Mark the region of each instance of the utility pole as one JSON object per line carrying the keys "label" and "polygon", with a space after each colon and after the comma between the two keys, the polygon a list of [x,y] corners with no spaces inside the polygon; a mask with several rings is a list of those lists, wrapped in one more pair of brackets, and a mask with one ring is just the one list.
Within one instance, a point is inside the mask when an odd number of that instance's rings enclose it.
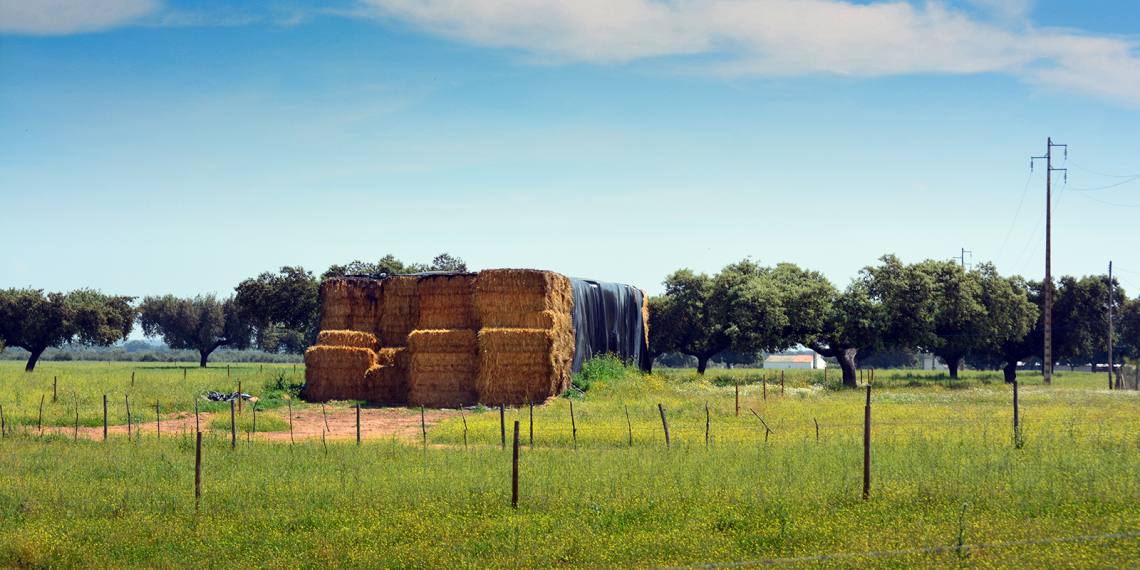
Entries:
{"label": "utility pole", "polygon": [[1108,369],[1109,390],[1113,389],[1114,383],[1113,373],[1114,373],[1112,350],[1113,346],[1113,327],[1112,314],[1113,292],[1112,269],[1112,261],[1109,262],[1108,285]]}
{"label": "utility pole", "polygon": [[1047,140],[1047,151],[1044,157],[1031,157],[1031,172],[1033,167],[1033,160],[1044,158],[1047,162],[1046,185],[1046,210],[1045,283],[1044,343],[1043,366],[1043,377],[1045,385],[1051,385],[1052,373],[1052,292],[1051,269],[1051,174],[1054,170],[1065,171],[1065,178],[1067,182],[1067,169],[1063,168],[1054,169],[1051,165],[1051,148],[1056,147],[1065,147],[1064,155],[1067,159],[1067,144],[1053,144],[1050,136]]}
{"label": "utility pole", "polygon": [[[972,259],[972,251],[968,251],[963,249],[962,247],[961,254],[961,264],[964,269],[967,265],[965,261],[965,254],[969,253],[971,256],[971,261]],[[969,265],[970,265],[972,269],[972,261]]]}

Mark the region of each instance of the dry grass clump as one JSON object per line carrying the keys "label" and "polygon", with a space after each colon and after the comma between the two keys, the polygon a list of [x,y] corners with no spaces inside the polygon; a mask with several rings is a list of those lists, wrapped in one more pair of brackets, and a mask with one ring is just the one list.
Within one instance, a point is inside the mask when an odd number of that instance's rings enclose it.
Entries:
{"label": "dry grass clump", "polygon": [[475,274],[451,274],[420,277],[418,288],[420,310],[418,323],[416,328],[422,330],[470,329],[478,328],[473,309],[473,301]]}
{"label": "dry grass clump", "polygon": [[420,312],[418,285],[419,278],[413,277],[396,276],[387,278],[382,281],[384,293],[382,307],[382,316],[375,329],[382,346],[389,347],[406,347],[408,334],[416,328]]}
{"label": "dry grass clump", "polygon": [[309,348],[306,352],[305,387],[300,396],[307,401],[320,402],[336,399],[368,399],[368,389],[365,382],[365,375],[369,368],[376,364],[376,353],[369,348],[318,345]]}
{"label": "dry grass clump", "polygon": [[478,400],[475,383],[475,377],[478,366],[478,356],[476,331],[472,329],[454,329],[450,330],[417,330],[408,336],[408,349],[410,356],[407,400],[410,405],[439,408],[454,408],[474,405]]}
{"label": "dry grass clump", "polygon": [[358,277],[329,278],[320,285],[320,297],[322,305],[320,330],[352,330],[369,332],[375,330],[380,320],[382,295],[380,282],[374,279]]}
{"label": "dry grass clump", "polygon": [[376,351],[380,351],[380,345],[378,340],[374,334],[364,332],[347,330],[323,330],[318,333],[317,345],[332,346],[340,346],[366,348]]}

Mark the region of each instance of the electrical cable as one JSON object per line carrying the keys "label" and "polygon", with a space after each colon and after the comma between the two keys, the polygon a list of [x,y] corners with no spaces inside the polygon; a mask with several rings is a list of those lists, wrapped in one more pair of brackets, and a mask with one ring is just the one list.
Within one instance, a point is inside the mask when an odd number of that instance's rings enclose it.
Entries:
{"label": "electrical cable", "polygon": [[995,260],[995,263],[1000,260],[1002,254],[1006,246],[1014,228],[1019,214],[1029,187],[1033,177],[1033,173],[1032,170],[1029,174],[1022,196],[1014,216],[1011,226]]}

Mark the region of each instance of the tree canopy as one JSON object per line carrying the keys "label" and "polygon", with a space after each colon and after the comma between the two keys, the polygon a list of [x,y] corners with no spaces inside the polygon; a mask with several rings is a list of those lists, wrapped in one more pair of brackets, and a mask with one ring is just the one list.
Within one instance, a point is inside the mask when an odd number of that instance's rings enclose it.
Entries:
{"label": "tree canopy", "polygon": [[201,356],[200,367],[206,367],[208,355],[223,345],[237,350],[250,347],[253,334],[253,326],[241,316],[238,306],[233,297],[220,301],[213,294],[189,299],[178,298],[171,295],[159,297],[145,296],[139,307],[139,320],[145,335],[149,337],[160,336],[169,347],[178,350],[198,350]]}
{"label": "tree canopy", "polygon": [[265,272],[257,277],[244,280],[235,289],[235,300],[240,318],[254,327],[254,344],[263,351],[277,353],[303,354],[311,343],[320,313],[319,283],[312,273],[299,266],[291,267],[281,267],[278,274]]}
{"label": "tree canopy", "polygon": [[42,290],[30,289],[10,289],[0,291],[0,345],[19,347],[31,353],[25,371],[33,371],[38,359],[47,348],[60,346],[65,343],[74,343],[92,346],[108,346],[128,336],[132,330],[136,313],[132,305],[134,297],[110,296],[88,289],[80,289],[67,294],[50,292],[45,296]]}
{"label": "tree canopy", "polygon": [[333,265],[321,275],[321,280],[333,277],[343,277],[349,275],[376,274],[404,274],[434,271],[467,272],[468,268],[466,262],[460,258],[445,252],[435,257],[431,263],[425,264],[414,263],[406,265],[391,254],[387,254],[375,263],[365,262],[355,260],[345,265]]}

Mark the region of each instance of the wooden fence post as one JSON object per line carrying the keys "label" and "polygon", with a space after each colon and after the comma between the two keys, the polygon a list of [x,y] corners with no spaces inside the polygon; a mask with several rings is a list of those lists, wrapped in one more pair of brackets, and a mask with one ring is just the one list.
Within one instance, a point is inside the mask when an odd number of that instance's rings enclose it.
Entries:
{"label": "wooden fence post", "polygon": [[156,398],[156,430],[157,430],[156,434],[159,439],[161,436],[161,423],[160,406],[160,402],[158,398]]}
{"label": "wooden fence post", "polygon": [[816,437],[816,441],[818,444],[819,440],[819,426],[818,421],[816,418],[812,418],[815,424]]}
{"label": "wooden fence post", "polygon": [[533,417],[533,404],[529,404],[529,446],[533,447],[533,428],[534,424]]}
{"label": "wooden fence post", "polygon": [[56,403],[58,399],[57,397],[58,395],[57,389],[58,385],[58,377],[56,376],[54,377],[53,378],[53,403]]}
{"label": "wooden fence post", "polygon": [[293,418],[291,410],[291,400],[287,401],[289,417],[290,433],[290,437],[291,445],[295,444],[293,433]]}
{"label": "wooden fence post", "polygon": [[136,372],[132,371],[131,378],[131,387],[133,388],[135,385],[135,373]]}
{"label": "wooden fence post", "polygon": [[670,446],[670,439],[668,427],[665,414],[663,407],[661,403],[658,404],[663,426],[667,448],[667,450]]}
{"label": "wooden fence post", "polygon": [[464,429],[463,434],[464,438],[464,442],[465,450],[469,449],[468,448],[468,428],[467,423],[465,418],[465,414],[462,407],[460,407],[461,415],[462,421],[463,419]]}
{"label": "wooden fence post", "polygon": [[765,442],[767,442],[770,433],[775,433],[757,413],[753,409],[749,408],[749,411],[752,412],[757,419],[759,419],[766,429],[765,434]]}
{"label": "wooden fence post", "polygon": [[[331,430],[328,425],[327,420],[327,414],[324,401],[322,404],[322,415],[324,420],[324,424],[327,432],[331,434]],[[421,409],[421,416],[422,414],[422,407]]]}
{"label": "wooden fence post", "polygon": [[238,413],[240,414],[243,412],[242,407],[243,403],[242,392],[242,382],[240,379],[238,382],[238,392],[237,396],[238,408]]}
{"label": "wooden fence post", "polygon": [[200,431],[199,405],[198,399],[199,398],[195,397],[195,413],[196,431]]}
{"label": "wooden fence post", "polygon": [[235,405],[232,399],[231,402],[231,449],[236,449],[236,422]]}
{"label": "wooden fence post", "polygon": [[631,448],[633,444],[632,435],[632,427],[628,411],[628,407],[626,404],[625,409],[625,413],[627,420],[627,425],[629,432],[629,444]]}
{"label": "wooden fence post", "polygon": [[763,390],[763,399],[766,400],[767,395],[767,391],[766,374],[762,376]]}
{"label": "wooden fence post", "polygon": [[[251,435],[257,433],[257,407],[255,402],[252,410],[253,414],[253,419],[252,430],[247,432],[247,443],[251,443]],[[359,443],[359,432],[358,434],[358,445]]]}
{"label": "wooden fence post", "polygon": [[46,394],[41,396],[41,403],[39,409],[39,415],[37,423],[37,429],[42,432],[42,410],[44,401],[46,398]]}
{"label": "wooden fence post", "polygon": [[424,413],[424,408],[425,407],[421,406],[421,426],[423,437],[423,444],[426,450],[426,421]]}
{"label": "wooden fence post", "polygon": [[1019,439],[1019,410],[1018,387],[1018,383],[1015,379],[1013,382],[1013,419],[1014,439],[1016,443]]}
{"label": "wooden fence post", "polygon": [[230,366],[231,365],[227,364],[227,377],[230,377],[231,375]]}
{"label": "wooden fence post", "polygon": [[[361,404],[357,403],[356,408],[356,440],[358,447],[361,443],[361,416],[360,405]],[[256,413],[256,407],[255,409],[255,415]]]}
{"label": "wooden fence post", "polygon": [[132,421],[129,404],[129,395],[125,395],[125,401],[128,423],[128,441],[132,440],[131,439]]}
{"label": "wooden fence post", "polygon": [[705,405],[706,417],[706,448],[709,442],[710,422],[710,417],[708,404],[706,401]]}
{"label": "wooden fence post", "polygon": [[196,450],[195,473],[195,511],[198,511],[200,507],[201,487],[201,474],[202,452],[202,431],[196,431]]}
{"label": "wooden fence post", "polygon": [[573,408],[573,400],[569,400],[570,406],[570,414],[572,422],[572,435],[575,448],[577,448],[576,429],[576,425]]}
{"label": "wooden fence post", "polygon": [[107,396],[105,393],[103,396],[103,410],[104,414],[103,423],[103,430],[104,440],[106,441],[108,437],[108,417]]}
{"label": "wooden fence post", "polygon": [[79,418],[77,400],[76,398],[75,416],[74,437],[74,441],[77,442],[78,436],[78,428]]}
{"label": "wooden fence post", "polygon": [[500,405],[500,417],[501,439],[501,449],[505,449],[506,438],[505,435],[505,405]]}
{"label": "wooden fence post", "polygon": [[738,418],[740,409],[739,398],[739,381],[737,380],[733,383],[735,383],[735,414]]}
{"label": "wooden fence post", "polygon": [[518,498],[519,459],[519,431],[520,427],[518,419],[514,423],[514,432],[513,455],[512,463],[513,467],[512,474],[512,508],[517,510]]}
{"label": "wooden fence post", "polygon": [[187,367],[184,367],[184,380],[186,380],[187,376]]}
{"label": "wooden fence post", "polygon": [[782,397],[785,393],[785,382],[784,371],[781,371],[780,388],[780,392]]}
{"label": "wooden fence post", "polygon": [[5,418],[3,412],[3,407],[0,403],[0,437],[6,437],[6,427]]}
{"label": "wooden fence post", "polygon": [[871,387],[869,384],[866,389],[866,399],[864,429],[864,454],[863,477],[863,485],[862,496],[865,501],[869,498],[870,488],[870,457],[871,435],[870,431],[871,425],[871,406],[870,402],[871,394]]}

